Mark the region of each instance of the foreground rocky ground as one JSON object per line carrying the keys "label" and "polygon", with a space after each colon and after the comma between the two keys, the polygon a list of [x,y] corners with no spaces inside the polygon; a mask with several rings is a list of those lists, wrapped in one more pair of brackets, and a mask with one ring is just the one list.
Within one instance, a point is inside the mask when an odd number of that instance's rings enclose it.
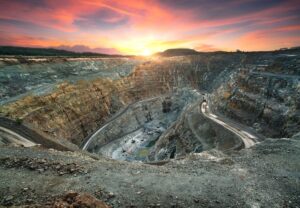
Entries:
{"label": "foreground rocky ground", "polygon": [[0,202],[2,206],[7,206],[54,207],[55,203],[61,207],[85,207],[84,203],[89,203],[99,207],[105,207],[104,202],[109,206],[116,207],[299,207],[300,201],[300,164],[299,160],[300,148],[300,134],[290,139],[268,139],[249,149],[245,149],[238,152],[232,152],[226,155],[216,150],[212,150],[193,154],[181,160],[172,160],[168,163],[163,165],[149,165],[141,163],[135,163],[116,161],[103,158],[96,160],[80,153],[63,152],[36,148],[0,147]]}

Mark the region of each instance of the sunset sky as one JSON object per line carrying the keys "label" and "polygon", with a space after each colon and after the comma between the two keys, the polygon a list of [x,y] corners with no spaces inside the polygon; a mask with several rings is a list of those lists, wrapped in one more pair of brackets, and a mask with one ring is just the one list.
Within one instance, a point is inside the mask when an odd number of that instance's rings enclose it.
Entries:
{"label": "sunset sky", "polygon": [[164,50],[170,48],[191,48],[202,51],[226,50],[230,51],[238,49],[250,51],[255,50],[269,50],[300,45],[300,0],[295,0],[0,0],[0,45],[7,45],[37,47],[55,47],[78,51],[92,51],[110,53],[133,54],[146,54]]}

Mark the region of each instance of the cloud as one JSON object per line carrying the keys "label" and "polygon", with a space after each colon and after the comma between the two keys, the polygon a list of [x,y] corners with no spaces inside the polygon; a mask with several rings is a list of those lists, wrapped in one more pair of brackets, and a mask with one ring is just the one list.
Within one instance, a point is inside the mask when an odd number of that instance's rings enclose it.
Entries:
{"label": "cloud", "polygon": [[219,51],[222,50],[218,48],[213,45],[207,44],[202,44],[200,45],[195,47],[194,49],[198,51],[205,52]]}
{"label": "cloud", "polygon": [[106,8],[102,8],[98,10],[91,14],[86,14],[82,15],[74,21],[74,25],[78,26],[78,27],[86,29],[86,28],[91,29],[89,28],[98,29],[111,29],[124,25],[126,25],[129,19],[129,17],[128,16],[117,12],[111,9]]}
{"label": "cloud", "polygon": [[192,13],[194,17],[200,19],[200,20],[207,19],[213,20],[217,19],[221,19],[239,16],[250,14],[264,10],[281,4],[284,1],[272,0],[264,0],[263,2],[260,0],[252,0],[248,1],[242,0],[236,1],[238,0],[221,0],[217,1],[197,0],[161,0],[161,3],[169,7],[173,8],[177,10],[186,10],[193,11]]}
{"label": "cloud", "polygon": [[[11,0],[1,2],[0,13],[0,30],[5,31],[1,38],[4,44],[6,39],[8,44],[45,45],[56,44],[52,46],[65,45],[71,46],[78,45],[84,45],[90,48],[115,48],[124,53],[137,53],[149,46],[152,50],[163,50],[171,46],[178,46],[208,49],[208,45],[212,44],[214,47],[231,50],[237,48],[248,47],[253,49],[255,44],[245,44],[242,39],[255,42],[253,38],[262,36],[267,42],[262,44],[264,49],[272,49],[278,42],[300,44],[295,37],[299,32],[300,12],[300,3],[296,0],[221,0],[215,1],[199,0],[104,0]],[[263,31],[274,31],[274,35]]]}
{"label": "cloud", "polygon": [[[300,28],[298,27],[291,26],[287,28],[280,28],[282,27],[275,28],[256,31],[246,33],[237,39],[235,41],[234,45],[238,45],[242,50],[272,50],[281,48],[286,47],[290,47],[299,45],[300,41]],[[287,35],[286,31],[287,29],[293,31],[293,33],[289,32]]]}
{"label": "cloud", "polygon": [[31,47],[50,47],[48,46],[63,44],[61,43],[63,42],[52,39],[50,39],[42,37],[35,37],[24,35],[19,35],[17,34],[8,36],[5,31],[0,31],[0,45],[22,46]]}

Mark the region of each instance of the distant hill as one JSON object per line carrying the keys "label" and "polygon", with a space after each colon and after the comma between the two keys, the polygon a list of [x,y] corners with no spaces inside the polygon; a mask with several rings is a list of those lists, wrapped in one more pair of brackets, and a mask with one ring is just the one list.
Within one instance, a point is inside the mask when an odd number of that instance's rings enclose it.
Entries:
{"label": "distant hill", "polygon": [[78,53],[87,52],[91,53],[104,54],[121,54],[119,53],[121,52],[114,48],[104,48],[102,47],[92,48],[85,45],[76,45],[70,46],[66,45],[62,45],[54,48],[56,49],[70,51]]}
{"label": "distant hill", "polygon": [[49,48],[33,48],[23,47],[5,46],[0,46],[0,55],[12,55],[19,56],[17,55],[28,56],[62,56],[81,57],[105,57],[112,56],[116,57],[121,55],[111,55],[96,53],[87,52],[79,53],[65,50]]}
{"label": "distant hill", "polygon": [[275,53],[279,54],[283,52],[296,52],[300,53],[300,47],[298,46],[294,47],[288,48],[282,48],[277,50],[271,51],[243,51],[237,50],[232,52],[222,51],[203,52],[200,52],[193,49],[183,48],[168,49],[162,52],[160,52],[153,55],[157,56],[165,57],[180,56],[192,55],[203,54],[219,54],[238,53],[267,53],[267,52],[271,53]]}
{"label": "distant hill", "polygon": [[172,56],[178,56],[191,55],[195,55],[201,53],[197,51],[192,49],[184,48],[176,48],[174,49],[168,49],[162,52],[154,54],[160,56],[167,56],[165,57]]}

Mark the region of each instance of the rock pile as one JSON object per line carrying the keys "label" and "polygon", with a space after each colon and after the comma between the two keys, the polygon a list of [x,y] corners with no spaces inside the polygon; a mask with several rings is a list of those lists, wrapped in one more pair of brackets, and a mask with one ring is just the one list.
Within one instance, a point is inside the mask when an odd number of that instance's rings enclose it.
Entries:
{"label": "rock pile", "polygon": [[87,170],[75,163],[69,163],[65,164],[57,162],[52,162],[45,159],[32,158],[28,158],[24,157],[25,158],[20,158],[16,157],[12,158],[6,157],[8,158],[2,158],[0,161],[0,165],[5,167],[8,168],[24,168],[42,173],[46,171],[53,171],[57,173],[59,175],[72,174],[76,175],[77,174],[83,174],[87,173]]}
{"label": "rock pile", "polygon": [[107,204],[91,195],[87,193],[80,193],[82,194],[75,192],[69,192],[64,196],[56,201],[54,203],[52,206],[54,208],[86,208],[90,207],[95,208],[111,208]]}

